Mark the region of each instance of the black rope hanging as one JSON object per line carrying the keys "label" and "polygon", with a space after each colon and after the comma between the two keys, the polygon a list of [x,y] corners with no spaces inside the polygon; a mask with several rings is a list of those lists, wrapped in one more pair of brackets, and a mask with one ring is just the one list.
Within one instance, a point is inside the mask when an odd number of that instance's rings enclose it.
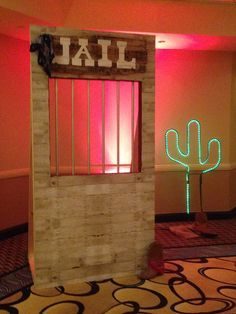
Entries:
{"label": "black rope hanging", "polygon": [[38,41],[37,43],[32,43],[30,46],[30,52],[34,52],[38,51],[38,64],[43,67],[44,70],[49,77],[51,76],[51,67],[52,61],[54,57],[53,47],[52,42],[52,36],[47,34],[43,34],[39,36]]}

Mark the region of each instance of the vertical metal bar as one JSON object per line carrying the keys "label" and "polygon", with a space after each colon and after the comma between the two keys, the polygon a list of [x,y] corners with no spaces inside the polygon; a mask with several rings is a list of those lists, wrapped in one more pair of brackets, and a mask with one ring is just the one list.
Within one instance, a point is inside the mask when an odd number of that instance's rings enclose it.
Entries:
{"label": "vertical metal bar", "polygon": [[120,83],[118,80],[116,83],[116,92],[117,100],[116,98],[117,106],[117,171],[119,174],[120,170]]}
{"label": "vertical metal bar", "polygon": [[88,88],[87,90],[88,100],[87,106],[88,111],[87,124],[87,135],[88,149],[87,154],[88,152],[88,174],[92,173],[91,172],[90,154],[90,80],[88,80],[88,86],[87,84]]}
{"label": "vertical metal bar", "polygon": [[134,134],[134,82],[132,82],[131,89],[131,168],[131,172],[134,172],[134,139],[135,141]]}
{"label": "vertical metal bar", "polygon": [[72,157],[71,155],[72,161],[72,175],[75,175],[75,151],[74,134],[74,81],[72,78],[71,83],[71,133],[71,139],[72,151],[71,149]]}
{"label": "vertical metal bar", "polygon": [[105,171],[105,83],[106,82],[102,81],[102,172],[104,175]]}
{"label": "vertical metal bar", "polygon": [[55,79],[55,150],[56,172],[56,176],[60,175],[59,174],[59,129],[58,112],[58,81],[59,80]]}

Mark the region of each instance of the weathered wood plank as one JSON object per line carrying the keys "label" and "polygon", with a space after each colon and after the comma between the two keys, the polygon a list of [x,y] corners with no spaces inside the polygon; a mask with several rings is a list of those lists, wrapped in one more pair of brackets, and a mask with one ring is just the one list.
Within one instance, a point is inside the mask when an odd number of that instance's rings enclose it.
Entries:
{"label": "weathered wood plank", "polygon": [[[88,48],[95,63],[94,72],[87,66],[83,73],[63,65],[64,69],[57,73],[52,72],[54,76],[90,79],[134,80],[142,83],[142,168],[140,173],[50,177],[50,168],[49,123],[48,100],[48,77],[37,63],[36,53],[31,55],[32,119],[31,125],[32,143],[32,177],[33,183],[32,194],[33,198],[32,205],[31,233],[32,237],[30,255],[34,257],[35,263],[35,268],[33,272],[35,286],[49,286],[62,285],[68,282],[98,280],[114,276],[121,276],[135,274],[139,272],[145,260],[145,256],[148,246],[154,239],[154,106],[155,102],[154,87],[154,58],[155,44],[154,37],[141,35],[109,33],[83,32],[58,28],[39,27],[33,26],[31,30],[31,42],[35,42],[40,34],[48,33],[54,36],[56,43],[54,48],[57,53],[62,53],[62,47],[58,44],[59,36],[71,37],[72,44],[71,53],[72,58],[78,49],[78,38],[88,38],[92,45]],[[127,49],[125,59],[129,61],[134,58],[140,62],[142,72],[136,72],[132,69],[117,69],[117,62],[119,57],[116,40],[127,41]],[[109,56],[112,60],[113,71],[101,71],[98,65],[98,61],[102,56],[101,46],[97,44],[98,38],[111,40],[112,44],[108,49]],[[55,64],[52,69],[57,69]]]}

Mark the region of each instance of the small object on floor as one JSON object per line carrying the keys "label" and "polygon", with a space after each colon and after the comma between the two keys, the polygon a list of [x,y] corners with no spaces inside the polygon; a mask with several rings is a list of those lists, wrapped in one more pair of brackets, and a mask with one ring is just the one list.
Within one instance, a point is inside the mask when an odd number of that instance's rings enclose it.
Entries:
{"label": "small object on floor", "polygon": [[157,242],[153,242],[149,247],[147,255],[147,266],[145,270],[143,270],[139,276],[139,278],[147,280],[164,274],[164,266],[163,253],[163,249],[161,245]]}
{"label": "small object on floor", "polygon": [[199,235],[194,232],[190,230],[188,225],[180,225],[178,226],[170,226],[169,229],[170,231],[178,236],[180,236],[186,239],[190,239],[199,237]]}
{"label": "small object on floor", "polygon": [[203,237],[210,238],[214,238],[218,236],[217,234],[210,231],[207,223],[206,222],[201,224],[196,222],[195,223],[189,226],[189,229],[196,233],[197,234]]}

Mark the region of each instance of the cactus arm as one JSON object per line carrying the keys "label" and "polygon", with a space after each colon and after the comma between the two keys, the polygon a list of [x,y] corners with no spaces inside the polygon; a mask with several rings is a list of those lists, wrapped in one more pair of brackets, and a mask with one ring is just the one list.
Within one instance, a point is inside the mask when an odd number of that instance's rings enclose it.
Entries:
{"label": "cactus arm", "polygon": [[186,157],[189,155],[189,150],[187,146],[187,152],[185,153],[183,153],[179,146],[179,136],[178,132],[174,129],[168,129],[165,135],[165,145],[166,153],[170,160],[174,161],[175,162],[180,164],[185,167],[187,172],[190,170],[189,165],[176,158],[171,155],[169,147],[169,142],[168,138],[170,133],[174,133],[176,138],[176,145],[178,152],[181,156]]}
{"label": "cactus arm", "polygon": [[209,142],[208,140],[207,151],[207,156],[205,160],[203,160],[202,155],[202,149],[201,130],[201,125],[199,121],[195,119],[193,119],[188,122],[187,131],[188,151],[188,153],[190,149],[189,147],[190,137],[189,139],[190,131],[190,125],[193,123],[197,124],[198,140],[198,144],[197,142],[198,148],[198,160],[200,165],[202,166],[206,165],[209,161],[211,149],[211,145],[214,141],[217,144],[218,148],[218,155],[217,162],[212,166],[203,170],[202,173],[206,173],[212,171],[218,167],[221,162],[221,145],[220,141],[216,138],[212,138]]}
{"label": "cactus arm", "polygon": [[215,142],[216,144],[217,142],[218,150],[218,158],[216,164],[202,171],[202,173],[206,173],[212,171],[218,167],[221,162],[222,157],[221,148],[221,144],[219,140],[215,138],[212,138],[208,143],[208,152],[207,157],[205,161],[200,161],[202,165],[204,165],[208,163],[211,149],[211,144]]}

